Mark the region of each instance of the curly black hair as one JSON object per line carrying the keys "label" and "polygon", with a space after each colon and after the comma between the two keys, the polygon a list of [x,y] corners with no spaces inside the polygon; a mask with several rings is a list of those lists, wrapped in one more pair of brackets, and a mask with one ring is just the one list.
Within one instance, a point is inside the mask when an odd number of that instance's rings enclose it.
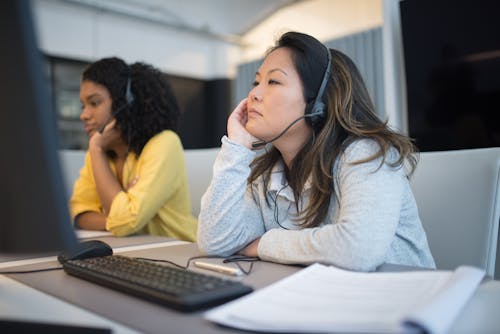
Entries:
{"label": "curly black hair", "polygon": [[[82,81],[90,81],[102,85],[108,89],[112,100],[112,113],[116,120],[117,126],[120,130],[123,140],[129,145],[129,150],[137,155],[141,153],[143,148],[152,137],[164,130],[176,131],[180,114],[180,110],[173,89],[162,72],[150,65],[139,62],[129,65],[119,58],[112,57],[99,60],[89,65],[82,74]],[[127,82],[129,82],[132,99],[127,99]]]}

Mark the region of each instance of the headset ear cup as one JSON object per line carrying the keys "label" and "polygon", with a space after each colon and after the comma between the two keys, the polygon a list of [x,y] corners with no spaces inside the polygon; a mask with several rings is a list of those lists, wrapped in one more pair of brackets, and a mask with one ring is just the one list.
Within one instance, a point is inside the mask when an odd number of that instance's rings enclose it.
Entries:
{"label": "headset ear cup", "polygon": [[307,113],[306,121],[315,131],[319,131],[324,123],[326,105],[322,102],[318,102],[317,100],[317,102],[313,104],[312,108],[311,108],[307,110],[311,110]]}

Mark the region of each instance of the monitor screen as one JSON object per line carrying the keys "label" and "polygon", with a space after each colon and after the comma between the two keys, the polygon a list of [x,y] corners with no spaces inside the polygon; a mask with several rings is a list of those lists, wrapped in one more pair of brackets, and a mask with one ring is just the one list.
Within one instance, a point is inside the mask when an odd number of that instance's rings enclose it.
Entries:
{"label": "monitor screen", "polygon": [[0,253],[6,254],[33,253],[46,253],[66,250],[76,244],[76,238],[70,222],[62,176],[57,153],[57,135],[55,117],[49,105],[47,80],[44,80],[42,56],[37,46],[29,0],[7,0],[0,2],[0,40],[2,44],[0,55],[0,187]]}
{"label": "monitor screen", "polygon": [[492,0],[406,0],[400,2],[401,22],[406,73],[409,133],[421,151],[452,150],[500,146],[500,1]]}

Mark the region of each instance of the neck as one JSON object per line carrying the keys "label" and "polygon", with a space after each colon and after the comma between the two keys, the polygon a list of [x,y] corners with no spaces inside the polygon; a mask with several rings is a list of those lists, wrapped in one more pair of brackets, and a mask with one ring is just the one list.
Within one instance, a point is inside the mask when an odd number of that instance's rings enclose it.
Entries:
{"label": "neck", "polygon": [[312,134],[312,128],[310,131],[304,132],[298,132],[293,135],[295,136],[288,136],[277,140],[273,143],[276,148],[280,153],[286,166],[291,170],[292,164],[294,159],[298,153],[309,140]]}
{"label": "neck", "polygon": [[121,143],[117,145],[115,145],[112,149],[112,150],[116,155],[116,160],[126,160],[127,156],[128,156],[129,150],[128,145],[124,144],[126,143]]}

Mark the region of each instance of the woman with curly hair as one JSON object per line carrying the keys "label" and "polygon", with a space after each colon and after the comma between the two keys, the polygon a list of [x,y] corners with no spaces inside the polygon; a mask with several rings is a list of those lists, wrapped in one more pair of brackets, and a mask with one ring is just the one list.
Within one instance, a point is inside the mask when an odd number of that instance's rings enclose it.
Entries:
{"label": "woman with curly hair", "polygon": [[[204,253],[226,256],[235,253],[259,257],[264,260],[290,264],[307,264],[321,262],[352,270],[371,271],[384,263],[428,267],[435,266],[418,213],[417,206],[407,179],[416,163],[415,148],[410,139],[390,129],[387,123],[378,118],[362,78],[353,62],[343,53],[326,47],[312,36],[295,32],[285,33],[267,54],[255,77],[254,86],[229,117],[227,124],[227,136],[223,136],[221,149],[215,163],[211,184],[202,198],[197,244]],[[259,155],[254,149],[264,149]]]}
{"label": "woman with curly hair", "polygon": [[104,58],[90,65],[83,73],[80,91],[80,98],[82,105],[81,119],[89,138],[88,152],[79,178],[75,183],[70,203],[71,213],[77,228],[92,230],[108,230],[118,237],[138,233],[161,235],[191,241],[195,240],[197,223],[191,213],[190,200],[182,144],[175,131],[180,113],[174,93],[160,71],[149,65],[142,63],[127,64],[119,58]]}

